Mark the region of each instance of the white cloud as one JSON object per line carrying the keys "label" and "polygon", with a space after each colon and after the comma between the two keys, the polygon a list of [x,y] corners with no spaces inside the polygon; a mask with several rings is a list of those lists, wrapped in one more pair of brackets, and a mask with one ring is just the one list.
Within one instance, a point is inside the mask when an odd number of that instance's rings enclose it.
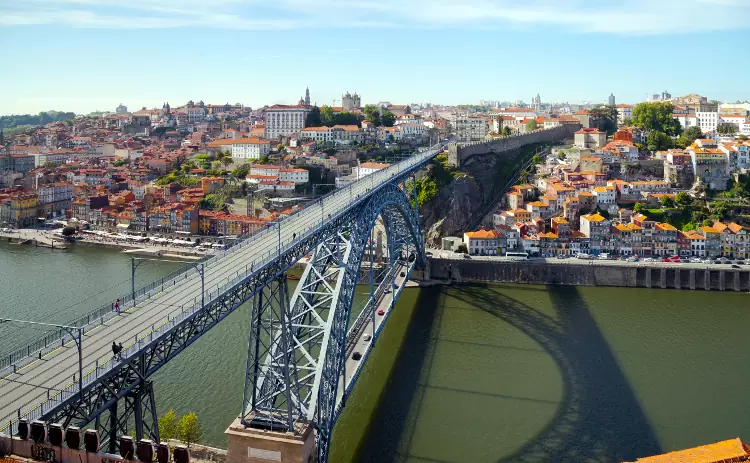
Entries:
{"label": "white cloud", "polygon": [[501,30],[511,27],[552,26],[580,33],[643,34],[671,34],[714,30],[747,28],[750,15],[750,0],[569,0],[565,2],[546,0],[527,2],[500,0],[318,0],[313,3],[308,0],[132,0],[125,2],[118,0],[25,0],[18,5],[10,0],[0,0],[0,26],[20,26],[34,24],[57,24],[85,28],[160,28],[193,27],[257,30],[303,28],[441,28],[445,29],[490,28]]}

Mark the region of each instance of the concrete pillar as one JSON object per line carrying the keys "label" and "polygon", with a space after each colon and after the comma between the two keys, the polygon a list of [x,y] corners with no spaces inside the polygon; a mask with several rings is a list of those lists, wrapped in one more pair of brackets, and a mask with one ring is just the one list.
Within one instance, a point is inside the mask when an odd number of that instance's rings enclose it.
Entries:
{"label": "concrete pillar", "polygon": [[660,268],[660,288],[665,289],[666,289],[666,280],[667,270],[666,268],[662,268],[661,270]]}
{"label": "concrete pillar", "polygon": [[645,280],[646,288],[651,288],[651,268],[646,268],[645,275]]}
{"label": "concrete pillar", "polygon": [[741,271],[737,271],[732,273],[734,273],[734,291],[738,291],[737,292],[741,291],[741,279],[740,281]]}
{"label": "concrete pillar", "polygon": [[681,269],[677,268],[675,271],[675,276],[674,287],[677,289],[681,289]]}
{"label": "concrete pillar", "polygon": [[720,270],[719,273],[719,290],[723,291],[726,289],[725,284],[725,276],[726,272],[724,270]]}
{"label": "concrete pillar", "polygon": [[696,289],[696,270],[694,269],[690,269],[689,272],[689,289],[694,290]]}
{"label": "concrete pillar", "polygon": [[271,462],[294,463],[307,463],[313,461],[316,453],[315,442],[315,436],[312,426],[300,425],[296,433],[263,430],[244,426],[238,417],[225,432],[228,439],[227,463],[266,463]]}
{"label": "concrete pillar", "polygon": [[710,276],[711,272],[709,269],[705,269],[707,270],[704,270],[704,288],[707,292],[711,290],[711,281]]}

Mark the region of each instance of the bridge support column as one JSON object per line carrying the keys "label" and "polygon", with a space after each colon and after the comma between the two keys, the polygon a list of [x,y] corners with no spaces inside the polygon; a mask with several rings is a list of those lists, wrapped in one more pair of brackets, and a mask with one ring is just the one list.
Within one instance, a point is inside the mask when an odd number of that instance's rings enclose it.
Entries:
{"label": "bridge support column", "polygon": [[296,432],[275,431],[244,426],[238,418],[225,431],[228,441],[227,463],[264,463],[273,462],[306,463],[314,461],[316,452],[315,441],[315,434],[312,426],[298,424]]}
{"label": "bridge support column", "polygon": [[696,289],[696,270],[694,269],[690,269],[689,272],[689,289],[694,290]]}

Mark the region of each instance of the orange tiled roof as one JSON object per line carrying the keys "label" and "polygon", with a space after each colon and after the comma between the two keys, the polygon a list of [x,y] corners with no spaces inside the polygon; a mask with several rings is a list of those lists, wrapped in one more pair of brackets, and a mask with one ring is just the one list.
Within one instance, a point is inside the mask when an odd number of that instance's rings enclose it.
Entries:
{"label": "orange tiled roof", "polygon": [[747,461],[750,456],[743,442],[738,438],[687,449],[671,452],[665,454],[642,458],[638,458],[636,463],[715,463],[733,461]]}
{"label": "orange tiled roof", "polygon": [[479,230],[475,232],[466,232],[465,234],[471,239],[493,239],[500,235],[496,230]]}

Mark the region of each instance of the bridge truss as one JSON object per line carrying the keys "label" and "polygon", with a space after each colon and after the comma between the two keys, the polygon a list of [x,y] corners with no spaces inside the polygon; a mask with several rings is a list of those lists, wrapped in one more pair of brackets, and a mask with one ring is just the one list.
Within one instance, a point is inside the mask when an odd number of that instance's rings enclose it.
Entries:
{"label": "bridge truss", "polygon": [[[149,378],[160,368],[245,302],[253,298],[253,303],[242,419],[244,425],[293,430],[295,423],[309,423],[316,427],[318,461],[326,461],[334,422],[343,400],[340,381],[346,356],[348,322],[361,263],[375,223],[380,218],[386,229],[389,264],[393,267],[399,260],[421,265],[424,251],[416,210],[401,187],[410,173],[406,172],[371,190],[350,207],[325,221],[321,227],[301,235],[283,249],[279,246],[277,256],[256,269],[240,273],[228,288],[210,298],[201,306],[185,309],[183,316],[172,319],[162,335],[139,339],[116,368],[98,368],[86,375],[96,375],[81,390],[59,395],[40,406],[38,417],[44,421],[81,426],[94,422],[102,438],[102,447],[114,454],[119,443],[116,436],[129,434],[128,424],[134,422],[136,437],[159,441],[153,392]],[[312,256],[293,296],[289,296],[284,272],[312,251]]]}

